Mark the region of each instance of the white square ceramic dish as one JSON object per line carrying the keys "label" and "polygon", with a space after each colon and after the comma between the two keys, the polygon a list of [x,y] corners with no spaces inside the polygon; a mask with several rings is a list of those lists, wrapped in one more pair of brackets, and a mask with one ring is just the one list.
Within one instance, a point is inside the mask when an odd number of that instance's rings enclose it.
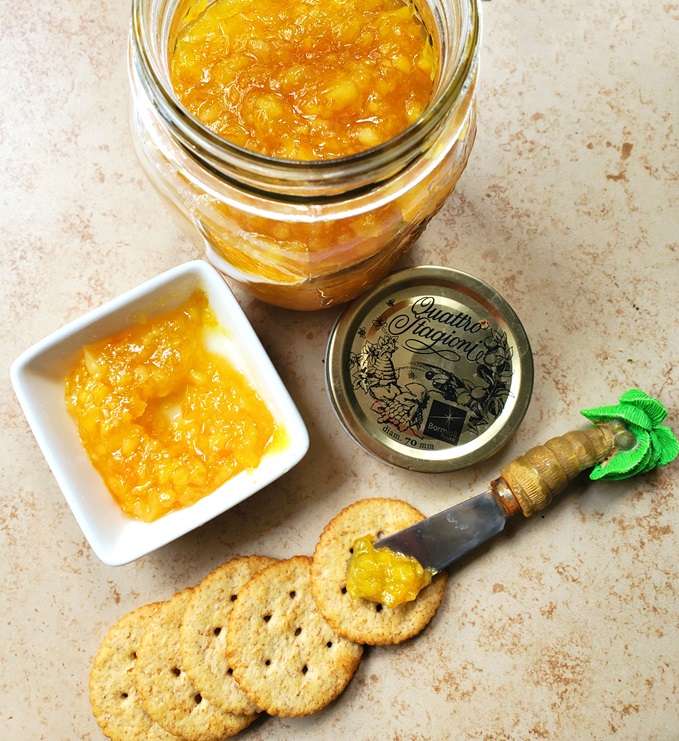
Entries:
{"label": "white square ceramic dish", "polygon": [[[23,353],[11,366],[11,379],[17,396],[36,439],[79,525],[95,553],[105,563],[113,566],[128,563],[174,540],[229,509],[275,480],[299,462],[308,449],[309,439],[305,425],[296,407],[238,302],[220,274],[204,261],[197,260],[177,267],[135,288],[60,329]],[[286,432],[287,443],[274,453],[267,453],[257,469],[241,473],[190,507],[172,512],[152,523],[137,521],[123,514],[82,447],[75,423],[65,406],[65,378],[74,365],[83,346],[108,337],[134,324],[134,317],[142,314],[153,317],[175,308],[190,297],[197,288],[204,291],[220,325],[227,332],[229,358],[250,380]]]}

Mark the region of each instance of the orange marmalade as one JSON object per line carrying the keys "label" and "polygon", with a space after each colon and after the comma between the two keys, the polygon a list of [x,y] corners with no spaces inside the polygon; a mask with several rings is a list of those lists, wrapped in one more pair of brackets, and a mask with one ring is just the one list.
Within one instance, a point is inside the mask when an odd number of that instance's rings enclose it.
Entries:
{"label": "orange marmalade", "polygon": [[76,421],[84,449],[123,511],[133,518],[151,522],[173,510],[186,507],[210,493],[241,470],[256,468],[278,432],[270,411],[251,385],[222,355],[207,348],[211,333],[221,332],[204,292],[198,290],[189,300],[176,309],[104,341],[85,347],[77,364],[66,380],[66,405]]}
{"label": "orange marmalade", "polygon": [[177,34],[170,61],[172,83],[182,105],[201,122],[231,143],[280,159],[321,160],[354,154],[384,143],[417,121],[432,96],[437,63],[432,39],[412,4],[397,0],[214,0],[199,0],[190,7]]}
{"label": "orange marmalade", "polygon": [[396,553],[387,548],[375,549],[371,536],[365,536],[356,540],[348,567],[346,587],[349,594],[353,599],[363,598],[391,607],[414,600],[422,589],[431,583],[434,572],[423,568],[415,558]]}

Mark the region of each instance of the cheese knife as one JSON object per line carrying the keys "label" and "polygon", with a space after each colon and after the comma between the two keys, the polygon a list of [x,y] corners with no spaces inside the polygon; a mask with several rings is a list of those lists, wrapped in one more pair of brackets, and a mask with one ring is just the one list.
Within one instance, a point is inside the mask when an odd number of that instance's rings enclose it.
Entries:
{"label": "cheese knife", "polygon": [[508,518],[520,512],[527,518],[543,509],[575,478],[585,470],[595,467],[591,477],[617,479],[644,472],[656,466],[665,465],[675,458],[679,450],[679,443],[670,428],[658,425],[666,415],[666,410],[658,401],[637,390],[624,393],[618,405],[587,410],[581,413],[597,423],[587,430],[570,432],[531,449],[502,468],[499,477],[491,482],[488,490],[401,531],[382,538],[374,544],[376,549],[385,548],[417,559],[424,568],[440,571],[502,531]]}

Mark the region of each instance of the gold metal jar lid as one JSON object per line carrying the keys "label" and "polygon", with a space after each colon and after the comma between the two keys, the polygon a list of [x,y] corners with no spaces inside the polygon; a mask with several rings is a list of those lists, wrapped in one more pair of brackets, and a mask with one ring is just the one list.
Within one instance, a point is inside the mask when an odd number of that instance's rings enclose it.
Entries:
{"label": "gold metal jar lid", "polygon": [[339,317],[329,339],[326,357],[326,382],[332,404],[345,429],[363,449],[387,463],[410,470],[433,473],[458,470],[480,462],[498,451],[517,429],[529,405],[533,382],[533,361],[529,342],[520,320],[506,301],[491,287],[471,275],[450,268],[434,266],[421,266],[394,272],[369,293],[350,304]]}

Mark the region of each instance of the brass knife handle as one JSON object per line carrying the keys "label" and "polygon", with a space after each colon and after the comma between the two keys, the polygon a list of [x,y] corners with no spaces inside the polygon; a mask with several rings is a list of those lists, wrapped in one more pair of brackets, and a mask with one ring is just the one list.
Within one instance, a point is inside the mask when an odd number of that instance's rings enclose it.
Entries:
{"label": "brass knife handle", "polygon": [[554,496],[562,492],[570,481],[577,477],[580,473],[605,461],[617,451],[615,440],[617,430],[612,430],[608,423],[602,423],[583,431],[569,432],[562,436],[551,439],[543,445],[532,448],[502,468],[501,477],[514,496],[524,515],[528,517],[547,506]]}

